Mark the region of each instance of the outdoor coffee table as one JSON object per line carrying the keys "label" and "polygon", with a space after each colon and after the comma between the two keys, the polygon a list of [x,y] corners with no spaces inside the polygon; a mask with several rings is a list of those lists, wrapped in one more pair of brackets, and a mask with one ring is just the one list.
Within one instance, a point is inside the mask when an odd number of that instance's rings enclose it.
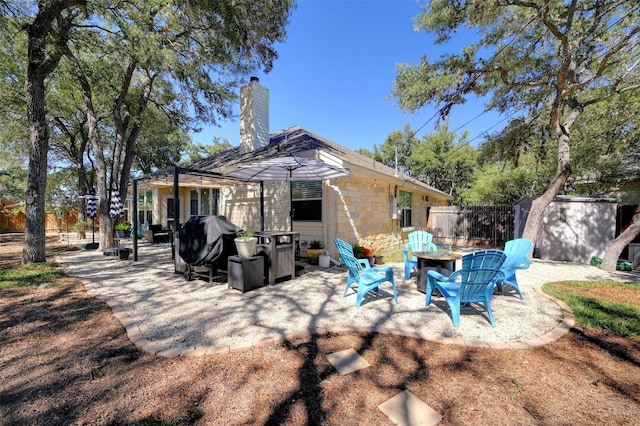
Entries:
{"label": "outdoor coffee table", "polygon": [[456,260],[461,259],[461,255],[453,253],[431,252],[414,252],[413,254],[417,259],[417,271],[418,269],[416,284],[419,291],[423,293],[426,293],[427,272],[429,269],[433,269],[442,274],[448,276],[455,271]]}

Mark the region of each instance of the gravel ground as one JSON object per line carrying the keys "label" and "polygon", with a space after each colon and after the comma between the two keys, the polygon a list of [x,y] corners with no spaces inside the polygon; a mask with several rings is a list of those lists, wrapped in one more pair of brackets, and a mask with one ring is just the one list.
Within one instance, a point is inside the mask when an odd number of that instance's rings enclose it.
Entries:
{"label": "gravel ground", "polygon": [[366,296],[360,309],[355,307],[355,291],[342,298],[346,277],[346,269],[336,266],[325,269],[316,268],[294,279],[244,293],[227,287],[226,282],[211,285],[205,280],[186,281],[180,274],[175,274],[169,246],[140,243],[138,262],[120,260],[113,256],[104,256],[101,252],[84,250],[64,253],[55,259],[65,267],[68,275],[81,279],[93,294],[105,301],[116,311],[125,312],[134,322],[143,336],[159,348],[169,350],[207,349],[231,345],[244,346],[265,338],[286,337],[302,333],[326,330],[358,329],[397,333],[436,341],[502,343],[530,342],[557,327],[563,321],[563,311],[557,303],[542,294],[539,288],[543,283],[552,281],[610,279],[621,281],[640,281],[640,274],[624,272],[608,273],[587,265],[534,261],[529,269],[517,273],[524,300],[520,300],[514,290],[505,294],[496,293],[491,304],[497,326],[492,328],[484,309],[473,307],[463,310],[459,329],[453,326],[447,305],[442,297],[434,297],[430,306],[425,307],[425,296],[416,289],[415,278],[403,280],[403,264],[393,264],[399,303],[394,304],[390,285],[384,285],[379,296]]}

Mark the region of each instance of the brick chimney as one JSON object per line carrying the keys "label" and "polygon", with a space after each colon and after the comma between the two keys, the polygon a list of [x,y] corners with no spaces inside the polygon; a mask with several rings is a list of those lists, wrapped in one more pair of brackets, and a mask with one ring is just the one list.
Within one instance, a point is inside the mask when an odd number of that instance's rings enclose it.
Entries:
{"label": "brick chimney", "polygon": [[259,84],[259,79],[256,77],[251,77],[250,82],[241,88],[240,99],[241,104],[240,109],[240,152],[244,153],[256,150],[265,147],[269,144],[269,90],[265,87]]}

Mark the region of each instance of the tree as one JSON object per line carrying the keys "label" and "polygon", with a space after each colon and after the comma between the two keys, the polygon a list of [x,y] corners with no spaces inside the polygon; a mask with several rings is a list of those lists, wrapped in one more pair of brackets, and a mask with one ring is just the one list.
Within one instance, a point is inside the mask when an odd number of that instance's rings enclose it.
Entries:
{"label": "tree", "polygon": [[[520,166],[516,168],[496,162],[485,162],[479,167],[474,170],[467,188],[462,189],[460,196],[461,203],[469,205],[512,205],[522,198],[533,192],[543,191],[548,182],[546,170],[539,171],[533,163],[532,155],[528,154],[520,160]],[[482,158],[482,151],[479,151],[478,158]],[[555,166],[555,160],[551,163]]]}
{"label": "tree", "polygon": [[232,148],[231,143],[225,138],[215,136],[212,141],[211,144],[207,145],[200,143],[191,143],[186,146],[185,151],[187,157],[184,163],[191,164],[222,152]]}
{"label": "tree", "polygon": [[[146,114],[151,104],[172,123],[173,128],[185,131],[201,123],[215,123],[231,116],[237,88],[242,82],[242,78],[260,68],[269,73],[277,56],[274,45],[285,39],[285,29],[292,7],[292,0],[223,0],[214,2],[159,0],[135,0],[114,5],[109,1],[52,0],[36,2],[0,1],[0,30],[4,41],[24,31],[27,41],[24,91],[26,95],[30,140],[30,155],[26,202],[27,221],[23,262],[44,261],[44,207],[50,127],[47,117],[46,96],[55,83],[53,79],[63,77],[54,73],[63,56],[76,79],[86,121],[86,133],[94,158],[101,217],[108,218],[108,195],[112,182],[118,182],[120,188],[126,188],[136,152],[135,143],[143,132]],[[112,222],[103,219],[100,223],[101,247],[106,248],[112,245]],[[58,129],[62,134],[70,118],[59,116]],[[13,57],[17,63],[25,59]]]}
{"label": "tree", "polygon": [[415,136],[416,132],[412,130],[409,124],[406,123],[402,131],[396,130],[388,135],[383,145],[379,147],[374,146],[373,159],[410,176],[413,176],[412,171],[408,164],[409,158],[414,148],[419,141]]}
{"label": "tree", "polygon": [[1,27],[2,31],[26,32],[28,40],[27,46],[26,71],[24,86],[29,133],[30,149],[27,187],[25,195],[25,242],[23,250],[23,263],[45,262],[45,192],[41,189],[46,187],[47,175],[47,158],[49,131],[46,115],[45,94],[45,80],[56,68],[62,55],[62,48],[68,41],[69,33],[78,13],[77,7],[87,4],[85,0],[51,0],[38,2],[37,7],[23,2],[0,2],[0,9],[3,16],[10,16],[14,19],[3,18]]}
{"label": "tree", "polygon": [[[73,66],[86,109],[88,133],[96,163],[96,179],[101,217],[108,217],[110,188],[115,185],[122,190],[127,186],[136,153],[136,143],[144,130],[145,118],[151,114],[164,114],[172,128],[186,131],[203,122],[213,123],[230,116],[233,103],[237,97],[234,90],[240,82],[237,78],[260,68],[269,73],[277,54],[272,45],[283,40],[291,6],[291,0],[263,1],[224,0],[216,2],[188,2],[185,7],[176,8],[173,0],[133,0],[114,7],[99,4],[96,9],[100,24],[88,24],[74,33],[74,45],[65,49],[65,56]],[[100,104],[106,100],[110,103],[110,124],[113,130],[113,144],[106,144],[101,134]],[[100,246],[105,249],[113,245],[111,221],[104,220],[100,222]],[[177,160],[178,152],[163,151],[161,158]],[[154,136],[148,132],[145,137],[148,146],[153,145]]]}
{"label": "tree", "polygon": [[546,190],[533,203],[523,235],[535,242],[539,233],[544,210],[564,186],[571,173],[571,129],[586,108],[639,88],[640,22],[639,10],[635,2],[622,0],[524,1],[517,0],[494,2],[482,0],[453,1],[433,0],[424,6],[416,21],[416,29],[431,31],[437,36],[436,43],[449,41],[452,33],[468,28],[477,30],[478,41],[467,46],[460,53],[446,55],[431,63],[426,56],[416,66],[404,65],[399,68],[392,92],[404,110],[415,111],[429,103],[436,103],[442,117],[446,117],[454,106],[464,103],[468,97],[474,95],[491,97],[486,108],[502,112],[511,111],[530,117],[541,110],[546,110],[549,131],[556,143],[557,153],[556,171]]}
{"label": "tree", "polygon": [[447,122],[437,127],[436,133],[425,135],[421,141],[415,145],[406,163],[412,174],[415,178],[453,196],[453,202],[459,205],[461,192],[468,184],[473,171],[476,165],[476,157],[474,148],[470,146],[465,134],[458,138],[456,134],[449,131]]}

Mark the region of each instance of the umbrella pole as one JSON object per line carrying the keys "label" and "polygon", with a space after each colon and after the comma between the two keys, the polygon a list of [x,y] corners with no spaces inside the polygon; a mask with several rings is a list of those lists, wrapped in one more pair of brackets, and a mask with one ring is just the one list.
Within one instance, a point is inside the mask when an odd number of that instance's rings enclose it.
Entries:
{"label": "umbrella pole", "polygon": [[264,185],[264,181],[260,181],[260,201],[261,221],[261,231],[264,231]]}

